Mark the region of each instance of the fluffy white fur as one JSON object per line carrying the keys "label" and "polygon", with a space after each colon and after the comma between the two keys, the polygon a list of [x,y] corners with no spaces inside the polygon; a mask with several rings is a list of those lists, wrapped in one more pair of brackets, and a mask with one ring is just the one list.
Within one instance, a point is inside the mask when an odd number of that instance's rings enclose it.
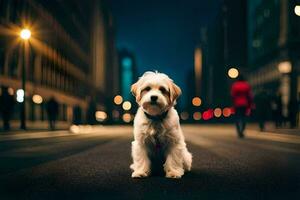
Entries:
{"label": "fluffy white fur", "polygon": [[[134,140],[132,143],[132,152],[133,164],[129,167],[133,170],[132,175],[133,178],[138,178],[150,176],[151,171],[151,163],[150,156],[155,155],[155,147],[156,143],[159,143],[164,151],[165,162],[163,166],[167,178],[179,178],[183,175],[185,170],[190,170],[192,163],[192,156],[190,152],[188,152],[182,131],[180,126],[178,114],[174,107],[176,100],[181,93],[180,89],[166,74],[155,72],[146,72],[136,83],[132,85],[131,90],[136,99],[139,107],[134,120]],[[162,120],[152,120],[147,117],[145,113],[152,116],[159,116],[167,111],[166,117]],[[157,96],[157,100],[154,104],[151,100],[151,96]]]}

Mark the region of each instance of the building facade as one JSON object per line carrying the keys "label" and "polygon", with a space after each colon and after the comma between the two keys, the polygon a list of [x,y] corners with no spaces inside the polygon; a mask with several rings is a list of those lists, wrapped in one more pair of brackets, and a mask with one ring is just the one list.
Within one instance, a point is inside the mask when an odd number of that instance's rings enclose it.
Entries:
{"label": "building facade", "polygon": [[[200,52],[198,49],[201,49],[201,58],[202,63],[201,82],[196,81],[198,85],[201,85],[200,91],[194,93],[200,93],[203,100],[203,104],[208,107],[223,106],[228,106],[231,104],[230,91],[230,86],[233,80],[228,77],[227,72],[231,67],[237,68],[241,72],[245,71],[247,58],[246,47],[247,43],[246,36],[246,1],[242,0],[235,1],[223,0],[219,7],[208,21],[207,25],[200,28],[199,43],[195,52]],[[197,68],[195,64],[195,80],[199,79],[197,73]],[[195,55],[195,60],[200,56]]]}
{"label": "building facade", "polygon": [[282,103],[282,114],[287,118],[291,110],[289,108],[290,103],[296,101],[297,95],[300,91],[300,77],[299,73],[300,65],[300,61],[299,56],[300,50],[299,46],[300,42],[300,17],[293,12],[296,5],[296,1],[290,0],[271,0],[269,1],[256,0],[252,1],[248,1],[248,60],[249,80],[255,91],[256,92],[263,88],[265,90],[272,94],[280,95]]}
{"label": "building facade", "polygon": [[[90,1],[83,3],[79,1],[67,1],[9,0],[1,0],[0,3],[0,80],[0,86],[4,86],[15,92],[22,88],[22,67],[25,66],[26,88],[25,98],[27,119],[32,120],[42,120],[46,119],[45,103],[53,96],[59,103],[59,120],[71,122],[73,117],[72,113],[75,106],[80,107],[82,111],[82,121],[84,121],[89,99],[94,99],[97,103],[97,109],[107,110],[105,102],[107,98],[112,98],[113,94],[118,92],[118,84],[115,84],[112,78],[118,71],[117,55],[114,45],[114,35],[113,20],[105,2],[98,0]],[[31,37],[28,41],[27,47],[19,37],[19,33],[22,28],[27,28],[31,30]],[[40,96],[43,102],[35,103],[33,99],[34,94]],[[18,114],[19,110],[17,105],[14,119],[18,119]]]}

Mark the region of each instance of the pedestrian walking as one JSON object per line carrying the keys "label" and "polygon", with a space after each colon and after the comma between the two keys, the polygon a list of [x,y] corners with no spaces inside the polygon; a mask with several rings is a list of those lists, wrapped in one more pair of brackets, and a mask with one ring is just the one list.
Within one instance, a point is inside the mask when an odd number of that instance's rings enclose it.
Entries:
{"label": "pedestrian walking", "polygon": [[2,87],[1,89],[2,93],[0,97],[0,113],[2,117],[3,123],[3,129],[6,131],[10,130],[10,122],[11,116],[13,113],[15,103],[14,96],[9,94],[8,89],[7,87]]}
{"label": "pedestrian walking", "polygon": [[278,92],[272,99],[271,103],[272,113],[272,117],[275,123],[276,128],[278,128],[282,127],[283,120],[282,107],[282,98],[280,92]]}
{"label": "pedestrian walking", "polygon": [[73,109],[73,124],[78,125],[82,124],[82,110],[80,106],[78,105],[76,105]]}
{"label": "pedestrian walking", "polygon": [[57,117],[59,111],[59,107],[58,103],[55,99],[54,97],[51,97],[47,103],[47,110],[49,125],[50,130],[55,130],[55,125]]}
{"label": "pedestrian walking", "polygon": [[296,127],[299,127],[300,123],[300,93],[298,93],[297,106],[297,116],[296,123]]}
{"label": "pedestrian walking", "polygon": [[261,132],[265,130],[265,124],[269,116],[271,108],[270,101],[270,100],[268,96],[266,91],[265,90],[261,90],[255,97],[254,99],[255,105],[255,109],[256,119],[258,120],[259,128]]}
{"label": "pedestrian walking", "polygon": [[96,104],[94,100],[92,98],[89,102],[88,108],[86,114],[87,112],[86,118],[87,124],[91,125],[95,125],[97,123],[95,115],[96,111]]}
{"label": "pedestrian walking", "polygon": [[246,127],[246,117],[250,115],[252,106],[253,104],[253,98],[250,85],[248,83],[242,75],[239,75],[239,76],[236,81],[232,84],[231,89],[231,96],[232,98],[235,115],[235,120],[237,132],[239,137],[242,138],[244,137],[244,131]]}

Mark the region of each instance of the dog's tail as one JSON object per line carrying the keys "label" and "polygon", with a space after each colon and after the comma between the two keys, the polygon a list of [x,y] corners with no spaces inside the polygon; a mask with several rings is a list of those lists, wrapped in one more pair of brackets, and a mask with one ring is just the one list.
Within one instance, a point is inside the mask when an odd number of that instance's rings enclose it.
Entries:
{"label": "dog's tail", "polygon": [[188,171],[192,170],[191,169],[192,163],[192,154],[186,149],[187,150],[183,151],[183,160],[184,168]]}

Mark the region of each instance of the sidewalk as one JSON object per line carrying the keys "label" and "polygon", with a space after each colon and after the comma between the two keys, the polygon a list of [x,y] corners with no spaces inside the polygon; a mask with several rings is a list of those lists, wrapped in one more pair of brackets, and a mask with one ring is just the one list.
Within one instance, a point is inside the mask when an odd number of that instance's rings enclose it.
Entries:
{"label": "sidewalk", "polygon": [[[22,132],[30,132],[45,131],[49,131],[49,128],[48,121],[26,121],[26,124],[27,130],[25,131],[21,129],[20,128],[20,121],[16,120],[15,121],[11,121],[10,125],[11,127],[10,131],[4,131],[3,128],[2,121],[1,119],[0,126],[0,134],[8,134]],[[56,130],[65,130],[69,129],[70,125],[68,122],[60,121],[59,120],[56,124]]]}
{"label": "sidewalk", "polygon": [[[264,131],[261,133],[267,132],[280,134],[284,134],[299,135],[300,137],[300,128],[293,128],[293,129],[285,127],[283,128],[276,128],[274,124],[270,122],[267,122],[265,126],[265,131]],[[259,131],[259,127],[258,124],[254,123],[250,123],[252,124],[247,124],[247,129]]]}

